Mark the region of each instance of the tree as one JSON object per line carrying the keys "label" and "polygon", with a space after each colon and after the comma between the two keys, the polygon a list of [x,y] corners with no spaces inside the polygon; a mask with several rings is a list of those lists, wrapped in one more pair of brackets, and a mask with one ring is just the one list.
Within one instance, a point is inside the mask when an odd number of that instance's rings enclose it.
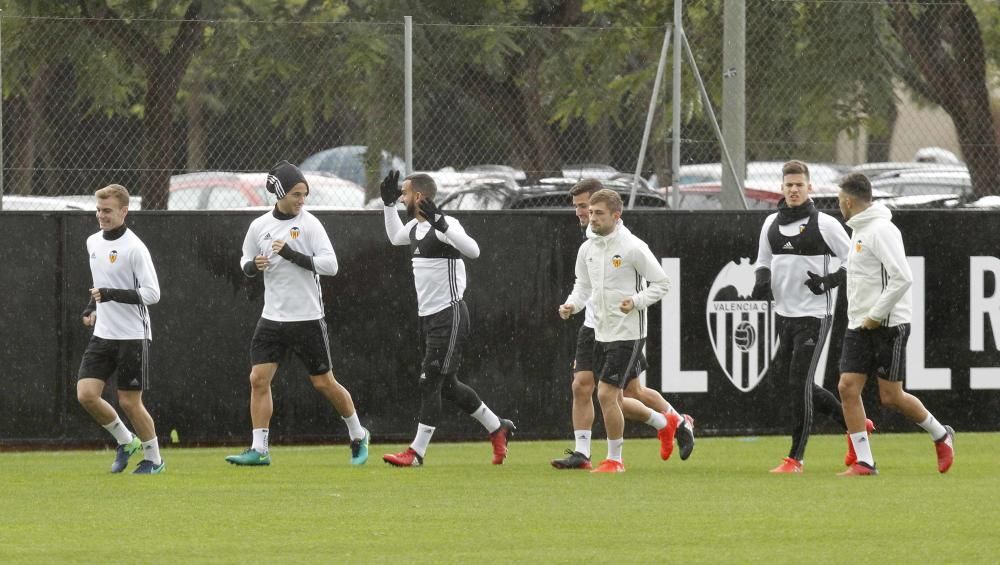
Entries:
{"label": "tree", "polygon": [[933,3],[910,0],[887,0],[891,13],[890,21],[896,37],[905,51],[905,58],[898,67],[899,75],[914,93],[943,107],[954,122],[962,151],[970,173],[974,194],[979,197],[997,193],[1000,189],[1000,151],[995,134],[986,74],[986,52],[975,13],[966,2]]}
{"label": "tree", "polygon": [[[140,23],[125,20],[103,0],[79,0],[84,25],[117,48],[120,53],[143,71],[147,80],[144,99],[143,140],[140,180],[144,209],[166,209],[169,190],[169,181],[173,167],[173,156],[176,144],[173,128],[173,113],[182,78],[192,57],[201,46],[204,23],[201,19],[201,0],[191,0],[166,48],[160,47],[167,42],[155,32],[145,31]],[[164,15],[159,12],[169,9],[157,6],[149,12],[155,17]]]}

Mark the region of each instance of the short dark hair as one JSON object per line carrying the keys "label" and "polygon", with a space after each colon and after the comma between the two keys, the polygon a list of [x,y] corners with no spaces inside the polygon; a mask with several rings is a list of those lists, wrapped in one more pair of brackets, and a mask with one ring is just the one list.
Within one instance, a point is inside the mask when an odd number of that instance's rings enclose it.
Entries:
{"label": "short dark hair", "polygon": [[605,204],[610,212],[621,212],[623,209],[623,202],[620,195],[615,191],[607,189],[601,189],[591,195],[590,202],[591,206],[597,203],[605,203]]}
{"label": "short dark hair", "polygon": [[435,181],[431,176],[425,173],[414,173],[404,178],[404,181],[410,181],[412,190],[420,193],[426,198],[433,200],[436,196],[437,188]]}
{"label": "short dark hair", "polygon": [[797,174],[801,174],[805,176],[807,180],[810,178],[809,173],[808,165],[804,162],[796,160],[792,160],[785,163],[782,168],[782,176]]}
{"label": "short dark hair", "polygon": [[584,178],[571,187],[570,191],[570,195],[574,197],[584,193],[591,195],[600,190],[604,189],[604,185],[597,179],[593,178]]}
{"label": "short dark hair", "polygon": [[858,173],[851,173],[840,182],[839,187],[850,196],[866,202],[872,202],[872,190],[870,181],[864,174]]}

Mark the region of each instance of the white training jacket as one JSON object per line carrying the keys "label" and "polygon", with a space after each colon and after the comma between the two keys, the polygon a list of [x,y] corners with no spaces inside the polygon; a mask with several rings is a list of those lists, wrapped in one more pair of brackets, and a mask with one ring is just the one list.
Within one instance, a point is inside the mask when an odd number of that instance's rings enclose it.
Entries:
{"label": "white training jacket", "polygon": [[[575,269],[576,279],[572,292],[565,302],[572,305],[574,315],[588,305],[588,298],[595,317],[595,339],[600,342],[607,342],[643,339],[647,334],[645,309],[659,301],[669,290],[670,282],[660,264],[644,242],[630,232],[619,220],[614,231],[606,236],[600,236],[587,229],[588,240],[582,244],[579,250]],[[632,298],[635,308],[626,315],[619,308],[624,298]]]}
{"label": "white training jacket", "polygon": [[853,230],[847,264],[848,328],[855,329],[860,327],[865,317],[878,321],[885,326],[894,326],[910,322],[912,309],[910,288],[912,284],[912,273],[908,263],[900,231],[891,221],[891,212],[883,204],[875,203],[865,210],[851,218],[847,223]]}

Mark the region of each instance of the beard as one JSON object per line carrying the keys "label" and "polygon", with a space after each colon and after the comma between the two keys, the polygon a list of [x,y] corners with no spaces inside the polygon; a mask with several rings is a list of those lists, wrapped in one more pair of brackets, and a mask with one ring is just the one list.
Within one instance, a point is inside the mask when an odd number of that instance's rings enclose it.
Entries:
{"label": "beard", "polygon": [[409,219],[413,219],[416,218],[417,206],[412,200],[406,204],[406,208],[407,214]]}

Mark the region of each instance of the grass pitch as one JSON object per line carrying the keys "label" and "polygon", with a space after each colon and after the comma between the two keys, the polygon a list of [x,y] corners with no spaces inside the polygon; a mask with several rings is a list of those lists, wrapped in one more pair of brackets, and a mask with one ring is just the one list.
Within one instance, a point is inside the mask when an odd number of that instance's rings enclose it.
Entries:
{"label": "grass pitch", "polygon": [[[837,478],[845,448],[843,436],[814,436],[810,442],[804,475],[778,476],[767,473],[787,453],[788,438],[701,438],[690,460],[661,462],[654,440],[626,440],[626,473],[617,476],[553,470],[548,463],[572,442],[512,442],[507,465],[490,466],[490,444],[432,444],[424,468],[396,469],[381,463],[381,454],[401,449],[400,445],[372,445],[370,462],[362,468],[349,467],[347,446],[273,448],[271,467],[237,469],[222,460],[239,449],[164,449],[167,474],[147,477],[108,474],[113,451],[0,453],[0,563],[262,562],[267,563],[358,562],[465,563],[476,562],[761,562],[996,563],[1000,558],[1000,434],[958,433],[954,468],[946,476],[937,474],[933,447],[926,434],[874,435],[873,446],[881,474],[877,477]],[[595,441],[595,461],[605,454],[604,441]]]}

